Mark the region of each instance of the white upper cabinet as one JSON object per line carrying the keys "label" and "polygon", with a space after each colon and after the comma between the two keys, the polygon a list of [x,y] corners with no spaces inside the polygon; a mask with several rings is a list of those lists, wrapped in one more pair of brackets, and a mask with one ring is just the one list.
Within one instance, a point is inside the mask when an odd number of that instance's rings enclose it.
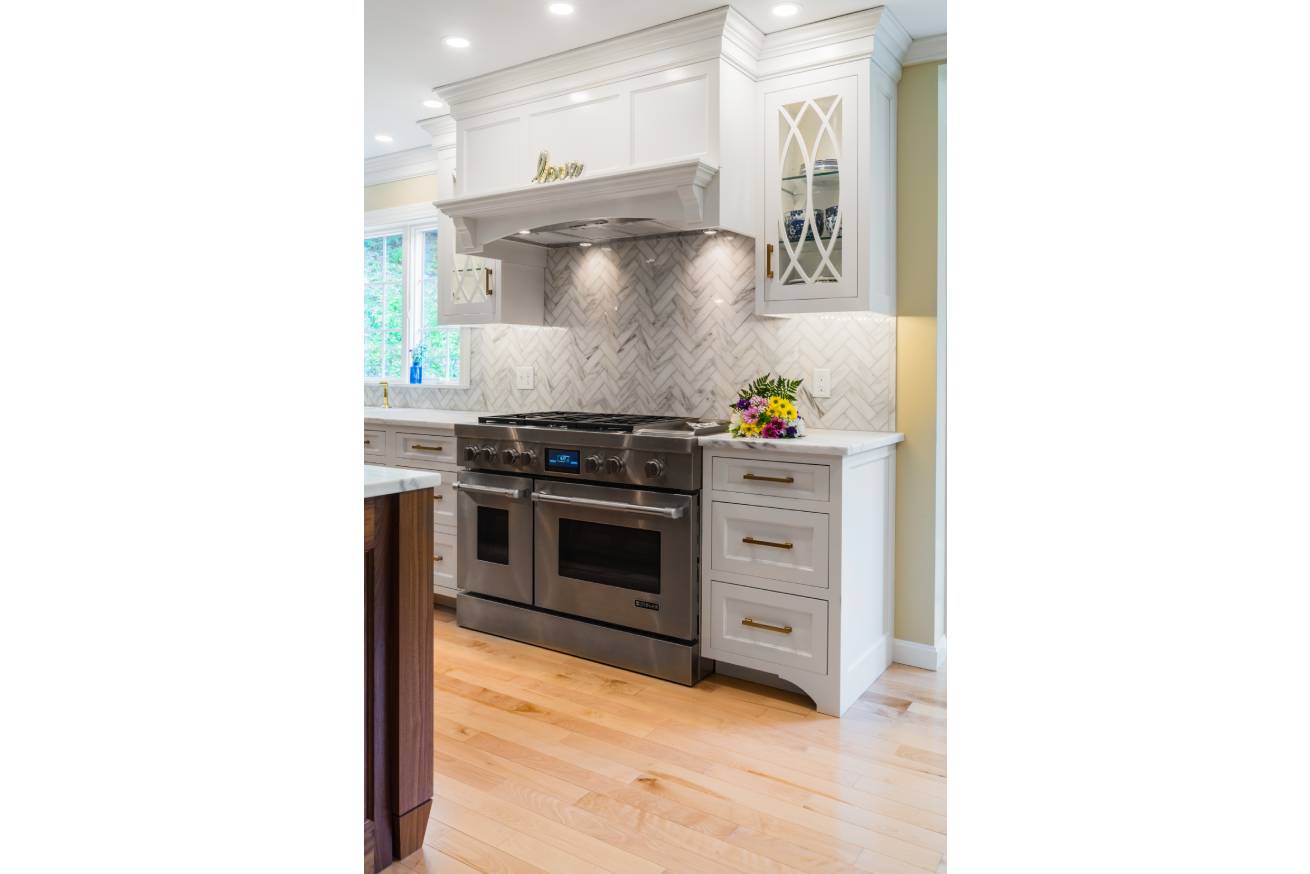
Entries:
{"label": "white upper cabinet", "polygon": [[[895,214],[895,139],[897,82],[908,36],[888,14],[873,15],[860,39],[837,45],[849,50],[854,59],[761,80],[764,214],[758,241],[756,311],[764,316],[830,312],[875,312],[896,315]],[[799,38],[801,32],[829,25],[823,22],[769,36]]]}
{"label": "white upper cabinet", "polygon": [[860,179],[856,123],[847,119],[856,113],[856,79],[852,76],[768,92],[765,96],[765,166],[766,170],[765,217],[766,264],[763,299],[770,303],[804,300],[853,300],[858,297],[858,243],[861,239],[857,202]]}
{"label": "white upper cabinet", "polygon": [[[477,254],[464,254],[456,250],[456,232],[451,220],[443,215],[440,221],[438,235],[438,323],[450,326],[465,325],[506,324],[542,325],[544,318],[545,252],[543,248],[503,241],[488,244]],[[446,149],[438,154],[438,192],[446,197],[454,181],[454,149]]]}

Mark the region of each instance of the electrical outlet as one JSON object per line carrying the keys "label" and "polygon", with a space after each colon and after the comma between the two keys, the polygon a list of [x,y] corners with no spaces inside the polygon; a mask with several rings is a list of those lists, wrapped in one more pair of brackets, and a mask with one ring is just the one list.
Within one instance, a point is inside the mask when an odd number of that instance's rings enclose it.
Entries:
{"label": "electrical outlet", "polygon": [[831,373],[830,369],[815,369],[813,372],[811,395],[816,398],[829,398],[831,395]]}
{"label": "electrical outlet", "polygon": [[515,367],[515,388],[521,390],[530,390],[534,388],[534,369],[531,365]]}

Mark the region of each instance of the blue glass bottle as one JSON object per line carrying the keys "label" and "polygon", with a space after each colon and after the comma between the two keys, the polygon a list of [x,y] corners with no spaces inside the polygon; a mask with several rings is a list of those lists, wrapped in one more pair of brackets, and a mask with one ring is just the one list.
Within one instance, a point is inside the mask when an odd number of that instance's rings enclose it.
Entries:
{"label": "blue glass bottle", "polygon": [[409,372],[409,380],[410,384],[418,385],[422,384],[423,368],[421,364],[411,364]]}

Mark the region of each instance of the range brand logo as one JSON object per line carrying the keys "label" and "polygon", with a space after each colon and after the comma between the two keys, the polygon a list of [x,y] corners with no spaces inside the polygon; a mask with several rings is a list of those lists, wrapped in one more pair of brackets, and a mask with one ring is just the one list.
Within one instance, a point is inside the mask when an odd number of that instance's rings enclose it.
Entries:
{"label": "range brand logo", "polygon": [[531,179],[531,183],[546,183],[579,177],[583,171],[583,164],[578,162],[570,162],[557,166],[550,166],[548,150],[544,150],[539,153],[536,175]]}

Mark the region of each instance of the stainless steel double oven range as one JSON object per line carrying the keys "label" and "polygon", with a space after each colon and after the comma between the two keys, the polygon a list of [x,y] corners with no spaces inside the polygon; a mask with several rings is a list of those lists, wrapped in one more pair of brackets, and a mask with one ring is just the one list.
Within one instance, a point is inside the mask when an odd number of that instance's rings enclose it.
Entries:
{"label": "stainless steel double oven range", "polygon": [[464,626],[690,685],[714,667],[699,656],[699,562],[701,454],[695,437],[724,430],[726,424],[668,417],[559,412],[480,417],[478,424],[456,425],[457,451],[465,469],[457,480],[459,521],[457,623]]}

